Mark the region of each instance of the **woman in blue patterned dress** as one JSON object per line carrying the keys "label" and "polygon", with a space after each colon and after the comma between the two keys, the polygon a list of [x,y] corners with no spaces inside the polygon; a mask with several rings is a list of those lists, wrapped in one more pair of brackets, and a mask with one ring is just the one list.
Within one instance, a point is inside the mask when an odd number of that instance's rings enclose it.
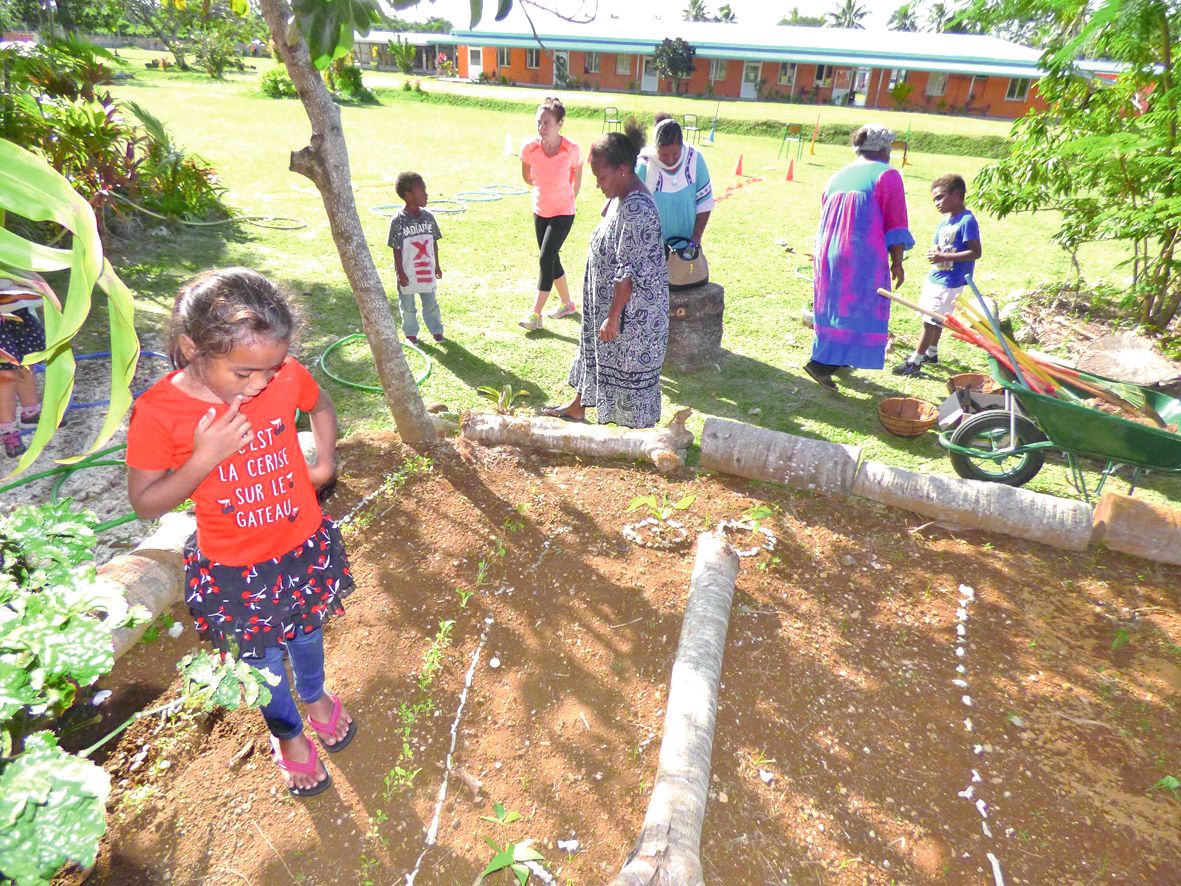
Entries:
{"label": "woman in blue patterned dress", "polygon": [[667,268],[659,216],[651,194],[635,174],[636,159],[644,134],[631,126],[625,133],[613,132],[601,137],[590,150],[589,162],[599,188],[609,199],[603,218],[592,235],[584,282],[584,301],[579,353],[569,373],[568,383],[577,393],[567,405],[546,407],[542,413],[572,421],[584,421],[586,409],[596,408],[598,422],[642,428],[655,426],[661,410],[660,376],[667,346],[669,301]]}

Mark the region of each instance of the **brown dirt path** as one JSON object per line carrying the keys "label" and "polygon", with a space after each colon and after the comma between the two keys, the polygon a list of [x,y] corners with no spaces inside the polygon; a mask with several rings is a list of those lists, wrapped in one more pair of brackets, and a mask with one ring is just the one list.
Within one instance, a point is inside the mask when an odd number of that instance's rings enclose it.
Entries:
{"label": "brown dirt path", "polygon": [[[176,731],[143,722],[126,735],[106,763],[115,780],[108,835],[91,883],[402,883],[420,853],[433,810],[460,690],[486,617],[493,619],[460,727],[455,763],[483,785],[478,800],[463,780],[452,779],[435,848],[426,854],[418,884],[470,884],[493,853],[481,839],[535,839],[560,883],[603,883],[620,867],[637,833],[654,776],[668,679],[692,564],[692,553],[642,550],[621,538],[625,506],[637,494],[699,495],[684,519],[696,531],[762,502],[775,507],[776,551],[743,561],[730,629],[702,851],[708,883],[992,883],[986,852],[996,855],[1008,883],[1181,882],[1181,803],[1151,785],[1181,771],[1181,625],[1176,594],[1181,571],[1103,552],[1067,553],[1011,539],[938,530],[903,512],[703,475],[668,481],[642,469],[446,444],[434,451],[435,468],[367,504],[348,534],[359,589],[327,635],[329,677],[361,722],[354,745],[328,761],[337,789],[307,802],[286,797],[268,757],[261,717],[241,711]],[[453,639],[429,695],[438,713],[423,713],[412,728],[414,786],[388,796],[383,781],[401,753],[398,707],[422,699],[414,677],[442,619],[454,619]],[[342,448],[342,483],[329,507],[341,516],[412,454],[389,436],[351,437]],[[108,682],[119,696],[171,669],[181,640],[126,659]],[[524,817],[507,828],[481,820],[495,800]],[[976,598],[959,618],[960,584],[972,586]],[[983,834],[976,799],[985,800],[991,839]],[[570,838],[580,842],[573,855],[554,846]],[[464,609],[454,588],[477,591]],[[489,564],[483,585],[474,587],[480,560]]]}

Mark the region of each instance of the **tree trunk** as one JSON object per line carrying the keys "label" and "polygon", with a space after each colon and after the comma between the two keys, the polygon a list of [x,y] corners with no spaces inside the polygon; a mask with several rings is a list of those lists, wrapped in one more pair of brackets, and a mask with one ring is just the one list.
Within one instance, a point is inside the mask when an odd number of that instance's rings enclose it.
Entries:
{"label": "tree trunk", "polygon": [[[322,197],[341,264],[359,306],[363,328],[370,345],[386,399],[402,441],[413,444],[434,441],[437,437],[435,427],[423,404],[397,336],[393,316],[360,223],[353,194],[347,148],[341,124],[340,113],[310,59],[306,44],[290,24],[293,16],[286,0],[261,0],[262,12],[313,128],[309,146],[292,153],[290,169],[308,178],[316,185]],[[287,43],[289,35],[295,39],[295,43]]]}
{"label": "tree trunk", "polygon": [[718,696],[730,610],[740,563],[738,556],[721,536],[704,532],[698,538],[697,554],[676,657],[673,666],[657,774],[647,813],[636,845],[621,871],[609,886],[696,886],[703,883],[700,855],[700,840],[707,799]]}
{"label": "tree trunk", "polygon": [[662,473],[670,473],[683,466],[685,449],[693,442],[693,434],[684,426],[691,410],[683,408],[664,427],[639,430],[623,430],[597,425],[566,422],[556,418],[521,417],[486,413],[467,413],[462,420],[462,433],[465,438],[488,445],[508,445],[533,448],[597,458],[641,459],[649,461]]}
{"label": "tree trunk", "polygon": [[747,424],[711,417],[706,420],[700,447],[701,466],[707,469],[832,495],[849,495],[860,456],[860,447],[800,437]]}

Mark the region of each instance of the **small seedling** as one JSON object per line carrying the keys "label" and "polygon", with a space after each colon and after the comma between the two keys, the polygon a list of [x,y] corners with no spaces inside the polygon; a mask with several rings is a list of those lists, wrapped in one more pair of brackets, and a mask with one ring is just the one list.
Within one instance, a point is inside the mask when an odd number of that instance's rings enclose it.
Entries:
{"label": "small seedling", "polygon": [[528,861],[545,862],[544,857],[527,842],[517,843],[509,842],[502,848],[486,836],[481,838],[492,848],[495,854],[482,872],[481,877],[485,878],[498,871],[508,868],[516,878],[520,886],[525,886],[529,879],[530,869],[523,863]]}
{"label": "small seedling", "polygon": [[751,763],[758,768],[765,768],[769,765],[777,762],[775,759],[766,757],[765,749],[762,750],[751,755]]}
{"label": "small seedling", "polygon": [[518,812],[506,809],[503,803],[498,802],[494,802],[493,806],[494,810],[494,816],[480,816],[481,820],[506,826],[521,819],[522,815]]}
{"label": "small seedling", "polygon": [[466,609],[469,601],[475,592],[457,587],[454,592],[459,596],[461,609]]}
{"label": "small seedling", "polygon": [[486,581],[491,564],[487,560],[482,560],[478,563],[475,583],[478,588],[483,585]]}
{"label": "small seedling", "polygon": [[774,515],[774,509],[770,506],[764,504],[752,507],[743,513],[742,518],[743,522],[748,522],[751,526],[752,530],[757,531],[761,525],[762,521],[769,519]]}
{"label": "small seedling", "polygon": [[529,392],[522,390],[514,391],[510,385],[506,384],[500,390],[490,386],[479,386],[476,390],[479,395],[491,401],[495,406],[496,412],[503,415],[510,415],[514,413],[516,406],[516,401],[529,398]]}
{"label": "small seedling", "polygon": [[1111,651],[1114,652],[1129,644],[1131,639],[1129,632],[1125,629],[1119,629],[1116,633],[1111,645]]}
{"label": "small seedling", "polygon": [[506,555],[507,547],[504,539],[500,537],[496,537],[493,542],[494,546],[494,555],[499,558],[502,558]]}
{"label": "small seedling", "polygon": [[1181,802],[1181,780],[1174,776],[1169,775],[1162,778],[1149,789],[1149,793],[1159,790],[1167,790],[1175,801]]}
{"label": "small seedling", "polygon": [[647,508],[650,514],[661,522],[667,522],[676,512],[687,510],[697,498],[696,494],[689,494],[672,503],[664,494],[658,500],[655,495],[641,496],[634,497],[629,503],[626,509],[627,514],[641,508]]}
{"label": "small seedling", "polygon": [[509,518],[504,521],[503,527],[507,532],[512,533],[519,531],[524,528],[524,522],[511,519],[513,518]]}

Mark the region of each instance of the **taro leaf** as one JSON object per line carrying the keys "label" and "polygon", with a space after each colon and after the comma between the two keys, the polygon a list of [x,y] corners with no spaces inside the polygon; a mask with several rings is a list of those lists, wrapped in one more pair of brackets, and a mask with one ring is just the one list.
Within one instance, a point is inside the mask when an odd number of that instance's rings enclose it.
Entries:
{"label": "taro leaf", "polygon": [[30,686],[29,673],[23,668],[17,666],[9,661],[0,661],[0,722],[7,722],[22,708],[37,701],[37,695]]}
{"label": "taro leaf", "polygon": [[0,874],[21,883],[46,883],[65,862],[73,860],[84,868],[94,864],[99,840],[105,830],[105,804],[110,788],[109,777],[102,768],[89,761],[67,753],[56,746],[56,740],[49,732],[37,732],[26,739],[24,753],[7,765],[0,777]]}
{"label": "taro leaf", "polygon": [[502,850],[489,838],[483,837],[484,841],[497,853],[488,863],[481,876],[486,877],[495,872],[509,867],[523,885],[528,878],[528,869],[521,863],[528,861],[545,861],[544,857],[530,845],[528,841],[520,843],[507,843]]}

